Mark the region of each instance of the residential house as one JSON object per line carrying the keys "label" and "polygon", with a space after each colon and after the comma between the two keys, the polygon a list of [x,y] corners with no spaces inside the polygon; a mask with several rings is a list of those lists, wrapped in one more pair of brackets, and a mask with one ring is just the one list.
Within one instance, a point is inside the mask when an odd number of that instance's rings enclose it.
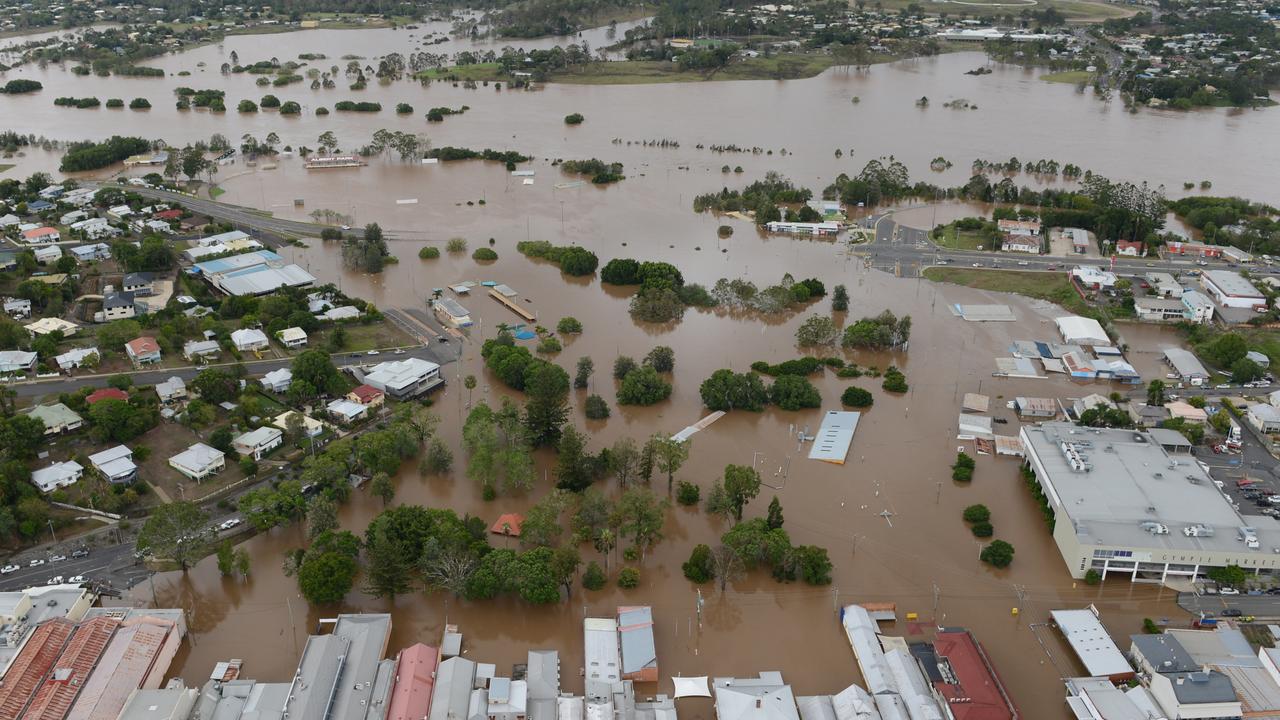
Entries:
{"label": "residential house", "polygon": [[293,416],[299,417],[304,434],[309,438],[319,436],[324,431],[324,423],[316,419],[293,410],[289,410],[275,417],[272,422],[272,426],[284,431],[288,430],[288,426]]}
{"label": "residential house", "polygon": [[5,314],[14,319],[22,319],[30,316],[32,309],[31,300],[22,298],[14,298],[6,297],[3,301],[3,310]]}
{"label": "residential house", "polygon": [[256,351],[264,349],[268,346],[268,338],[262,331],[258,329],[249,328],[236,330],[231,333],[231,338],[233,343],[237,350],[244,352],[251,351]]}
{"label": "residential house", "polygon": [[308,341],[308,336],[306,332],[299,327],[290,327],[282,330],[277,333],[277,338],[285,347],[294,348],[307,345]]}
{"label": "residential house", "polygon": [[29,212],[33,214],[39,214],[54,209],[56,205],[46,200],[36,200],[36,201],[29,203],[27,207]]}
{"label": "residential house", "polygon": [[40,264],[45,265],[55,262],[62,257],[63,253],[60,247],[56,245],[48,245],[35,248],[33,252],[35,260]]}
{"label": "residential house", "polygon": [[65,188],[59,185],[49,185],[37,192],[38,197],[42,200],[51,201],[58,199],[64,194]]}
{"label": "residential house", "polygon": [[37,353],[11,350],[9,351],[0,351],[0,374],[12,374],[29,372],[34,370],[37,358]]}
{"label": "residential house", "polygon": [[168,403],[177,401],[187,397],[188,393],[184,382],[179,376],[172,376],[166,380],[156,384],[155,389],[162,403]]}
{"label": "residential house", "polygon": [[0,217],[0,230],[6,230],[13,227],[17,227],[21,223],[21,219],[18,216],[11,213],[7,213]]}
{"label": "residential house", "polygon": [[1170,418],[1170,412],[1162,406],[1130,402],[1127,407],[1130,416],[1136,426],[1144,428],[1154,428]]}
{"label": "residential house", "polygon": [[153,277],[151,273],[130,273],[125,275],[122,284],[123,291],[127,293],[131,293],[135,296],[149,296],[153,294]]}
{"label": "residential house", "polygon": [[195,443],[185,450],[169,459],[169,465],[183,475],[197,482],[222,471],[225,467],[225,457],[224,453],[203,443]]}
{"label": "residential house", "polygon": [[107,214],[109,218],[118,222],[125,220],[125,219],[134,215],[133,210],[127,205],[118,205],[107,210]]}
{"label": "residential house", "polygon": [[203,341],[189,341],[184,344],[183,353],[185,359],[192,362],[198,358],[216,358],[220,353],[220,346],[215,340],[205,340]]}
{"label": "residential house", "polygon": [[375,408],[382,405],[384,401],[384,395],[382,391],[367,384],[361,384],[347,394],[346,398],[351,401],[366,406]]}
{"label": "residential house", "polygon": [[56,403],[37,405],[26,412],[28,416],[41,420],[44,426],[44,435],[48,436],[76,430],[83,426],[83,418],[61,402]]}
{"label": "residential house", "polygon": [[106,400],[117,400],[123,402],[128,402],[129,396],[127,392],[116,388],[99,388],[86,396],[86,404],[91,406],[98,402]]}
{"label": "residential house", "polygon": [[1143,255],[1145,250],[1144,243],[1140,241],[1118,240],[1116,243],[1116,254],[1121,256],[1132,257],[1139,257]]}
{"label": "residential house", "polygon": [[42,493],[49,493],[60,488],[67,487],[75,483],[83,476],[84,467],[73,461],[61,461],[32,472],[32,481]]}
{"label": "residential house", "polygon": [[281,368],[267,373],[262,377],[260,381],[264,389],[270,390],[277,393],[282,393],[287,391],[291,385],[292,377],[291,369],[286,368]]}
{"label": "residential house", "polygon": [[79,329],[78,325],[60,318],[46,317],[37,320],[24,326],[26,330],[34,335],[48,335],[56,332],[61,334],[63,338],[73,336]]}
{"label": "residential house", "polygon": [[30,244],[43,244],[60,242],[61,237],[59,232],[56,228],[50,227],[37,227],[35,228],[23,231],[21,235],[23,242]]}
{"label": "residential house", "polygon": [[129,319],[135,317],[137,313],[137,304],[132,293],[120,292],[114,292],[105,296],[102,304],[103,310],[99,315],[95,315],[95,320],[102,322],[109,322],[121,319]]}
{"label": "residential house", "polygon": [[341,421],[347,423],[353,422],[362,418],[367,414],[368,408],[360,403],[354,402],[345,398],[341,398],[330,402],[326,407],[327,411]]}
{"label": "residential house", "polygon": [[84,210],[75,210],[64,214],[59,219],[58,224],[63,225],[70,225],[83,219],[87,219],[88,215]]}
{"label": "residential house", "polygon": [[[114,237],[122,234],[122,231],[110,225],[107,219],[103,218],[89,218],[75,223],[70,226],[71,230],[82,233],[86,239],[93,240],[99,240]],[[100,257],[97,259],[106,259]]]}
{"label": "residential house", "polygon": [[89,244],[70,248],[69,251],[76,260],[81,263],[110,259],[111,255],[110,248],[106,243],[93,243]]}
{"label": "residential house", "polygon": [[1168,410],[1172,419],[1180,419],[1186,422],[1190,423],[1203,425],[1208,420],[1208,415],[1204,409],[1195,407],[1184,401],[1180,400],[1177,401],[1167,402],[1164,407]]}
{"label": "residential house", "polygon": [[330,308],[316,316],[320,319],[330,321],[354,320],[359,318],[361,314],[359,310],[353,306],[342,306]]}
{"label": "residential house", "polygon": [[155,338],[147,336],[142,336],[126,343],[125,347],[127,355],[135,366],[157,363],[161,362],[161,350]]}
{"label": "residential house", "polygon": [[1280,410],[1271,404],[1258,403],[1248,406],[1245,415],[1247,421],[1264,434],[1268,434],[1280,432]]}
{"label": "residential house", "polygon": [[999,232],[1012,235],[1025,236],[1039,236],[1041,228],[1041,224],[1037,221],[1002,219],[997,222],[997,228]]}
{"label": "residential house", "polygon": [[232,445],[236,452],[243,456],[251,456],[256,460],[261,460],[264,455],[282,444],[284,435],[280,429],[272,427],[261,427],[243,434],[233,439]]}
{"label": "residential house", "polygon": [[119,445],[89,456],[90,463],[106,480],[114,484],[129,483],[135,480],[137,476],[137,468],[132,459],[132,451],[125,446]]}
{"label": "residential house", "polygon": [[1001,247],[1002,251],[1035,254],[1039,254],[1041,250],[1041,243],[1038,237],[1026,235],[1021,235],[1009,234],[1003,239]]}
{"label": "residential house", "polygon": [[73,348],[64,353],[57,355],[54,359],[60,370],[69,371],[87,365],[95,365],[100,358],[98,347],[89,347],[87,348]]}

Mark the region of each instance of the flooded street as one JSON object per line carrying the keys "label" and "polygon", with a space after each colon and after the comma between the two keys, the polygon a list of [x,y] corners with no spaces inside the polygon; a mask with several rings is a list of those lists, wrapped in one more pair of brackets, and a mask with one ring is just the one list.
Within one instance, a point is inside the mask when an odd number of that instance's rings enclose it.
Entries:
{"label": "flooded street", "polygon": [[[497,663],[502,673],[534,647],[560,650],[565,690],[581,691],[582,616],[613,613],[618,604],[652,603],[662,676],[749,674],[777,668],[800,694],[833,693],[860,679],[835,609],[850,602],[892,602],[921,620],[886,628],[888,634],[917,635],[932,623],[969,627],[985,645],[1026,718],[1068,718],[1059,677],[1081,672],[1049,633],[1034,634],[1051,609],[1096,604],[1119,643],[1148,617],[1186,622],[1169,589],[1116,582],[1093,588],[1073,583],[1013,460],[981,457],[971,485],[950,481],[960,400],[965,391],[991,394],[995,416],[1016,420],[1003,404],[1018,394],[1066,399],[1115,388],[1066,381],[993,378],[994,360],[1015,339],[1053,339],[1056,309],[1034,301],[870,272],[836,243],[764,236],[751,224],[691,212],[692,196],[779,172],[814,190],[882,155],[895,155],[919,178],[960,185],[974,159],[1052,158],[1124,180],[1150,180],[1178,193],[1184,181],[1213,180],[1214,192],[1276,202],[1280,142],[1280,111],[1128,112],[1065,85],[1040,82],[1035,71],[1003,66],[982,78],[962,74],[985,61],[981,53],[962,53],[851,72],[835,69],[809,80],[622,86],[551,85],[533,93],[400,82],[361,91],[308,89],[305,83],[269,91],[305,106],[304,116],[180,113],[172,107],[174,86],[226,88],[228,105],[265,94],[250,75],[221,76],[217,69],[234,48],[243,62],[326,51],[325,69],[341,55],[411,50],[410,31],[370,30],[247,36],[147,63],[193,77],[80,79],[57,67],[10,72],[45,83],[42,94],[0,99],[9,128],[67,140],[129,133],[179,144],[221,133],[232,139],[276,131],[284,144],[311,144],[328,129],[348,151],[367,142],[377,128],[428,133],[433,145],[520,150],[535,157],[531,187],[490,162],[414,165],[381,158],[355,170],[306,171],[298,158],[281,158],[276,169],[221,167],[222,199],[298,219],[323,208],[426,239],[391,243],[399,260],[378,277],[344,271],[335,245],[280,250],[321,279],[385,308],[421,308],[433,289],[466,280],[496,280],[516,288],[546,327],[571,314],[586,327],[554,360],[567,369],[589,354],[597,367],[592,391],[615,400],[608,369],[619,354],[640,358],[658,343],[676,349],[673,396],[651,408],[615,408],[609,421],[585,422],[581,407],[588,391],[573,391],[572,422],[589,432],[593,451],[622,438],[675,432],[704,416],[697,386],[716,369],[794,358],[794,330],[810,312],[829,313],[829,298],[786,317],[733,317],[692,309],[674,326],[638,326],[627,315],[629,293],[519,256],[514,245],[525,238],[583,245],[600,256],[671,261],[691,283],[743,277],[765,287],[785,274],[849,286],[852,320],[890,309],[915,321],[909,353],[846,355],[851,362],[904,369],[912,390],[901,398],[881,392],[879,379],[815,378],[829,410],[850,383],[872,390],[877,402],[860,423],[846,466],[808,461],[792,430],[817,430],[820,411],[732,413],[695,436],[690,460],[677,476],[708,489],[727,463],[756,464],[769,485],[746,513],[762,516],[773,493],[780,499],[793,543],[826,546],[836,569],[830,588],[777,584],[761,570],[724,593],[708,585],[701,631],[695,614],[696,591],[679,570],[695,543],[713,544],[728,527],[697,509],[673,508],[662,541],[643,563],[640,588],[575,594],[559,606],[532,608],[511,599],[474,604],[420,592],[389,603],[352,593],[341,608],[309,609],[280,567],[283,553],[304,543],[301,528],[280,529],[245,542],[254,562],[251,581],[220,579],[214,559],[154,579],[155,602],[188,609],[193,639],[177,673],[192,684],[205,680],[214,661],[243,656],[248,675],[268,681],[289,678],[306,635],[321,617],[358,609],[394,612],[392,648],[436,640],[445,622],[460,624],[470,658]],[[480,376],[476,400],[505,392],[482,370],[479,342],[516,317],[484,296],[460,299],[480,323],[435,401],[441,430],[461,465],[462,375]],[[491,520],[502,512],[522,512],[554,484],[541,474],[534,492],[483,502],[479,487],[457,470],[448,478],[419,478],[415,462],[400,472],[395,502],[447,507]],[[976,502],[991,507],[996,535],[1018,549],[1013,566],[1000,572],[983,565],[960,510]],[[628,179],[610,188],[554,186],[569,180],[550,161],[562,157],[622,161]],[[1158,347],[1179,341],[1170,330],[1125,325],[1132,360],[1147,377],[1161,376]],[[150,112],[55,109],[53,96],[149,97]],[[421,262],[419,247],[463,236],[472,249],[492,244],[501,259],[481,266],[464,254]],[[951,303],[1008,302],[1018,322],[970,324],[952,315]],[[360,492],[342,511],[343,526],[360,534],[382,503]],[[314,107],[350,98],[382,102],[383,113],[313,116]],[[7,177],[56,166],[56,154],[33,151]],[[427,126],[426,108],[465,105],[469,112]],[[717,154],[696,146],[730,143],[774,152]],[[941,102],[962,97],[979,106],[977,111],[948,110]],[[930,173],[929,160],[940,154],[955,163],[946,173]],[[648,147],[626,141],[677,140],[679,148]],[[144,583],[130,600],[151,603],[153,587]],[[394,116],[396,102],[411,102],[415,115]],[[570,111],[587,116],[581,127],[563,125]],[[537,462],[548,474],[554,458],[543,452]],[[668,680],[637,694],[671,691]],[[716,237],[721,223],[734,227],[732,238]]]}

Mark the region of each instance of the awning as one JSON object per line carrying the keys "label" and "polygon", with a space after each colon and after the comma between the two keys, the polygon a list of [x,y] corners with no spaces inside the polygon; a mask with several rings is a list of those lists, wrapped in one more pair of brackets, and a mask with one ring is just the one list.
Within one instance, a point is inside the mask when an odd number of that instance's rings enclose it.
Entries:
{"label": "awning", "polygon": [[701,676],[697,677],[672,677],[674,688],[674,698],[678,699],[685,697],[711,697],[708,685],[708,680],[707,676]]}

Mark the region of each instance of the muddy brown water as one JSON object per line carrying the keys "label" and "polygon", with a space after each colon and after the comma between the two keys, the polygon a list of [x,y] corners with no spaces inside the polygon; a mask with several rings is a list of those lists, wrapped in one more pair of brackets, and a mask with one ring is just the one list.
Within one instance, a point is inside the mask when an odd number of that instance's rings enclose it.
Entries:
{"label": "muddy brown water", "polygon": [[[678,476],[707,488],[727,463],[757,464],[770,485],[747,511],[760,516],[776,492],[794,542],[827,546],[835,567],[832,586],[778,585],[761,572],[721,592],[709,586],[700,631],[695,616],[695,589],[679,571],[694,543],[713,542],[727,527],[695,510],[673,508],[664,539],[643,563],[641,588],[575,594],[558,606],[531,608],[509,599],[476,604],[417,593],[388,602],[353,592],[340,607],[309,609],[280,568],[283,552],[303,544],[300,528],[282,528],[247,541],[254,573],[246,583],[221,579],[211,557],[189,572],[155,577],[155,602],[189,609],[193,640],[174,671],[189,682],[201,682],[217,659],[244,657],[250,675],[270,681],[289,677],[307,632],[338,611],[392,611],[395,617],[391,648],[436,640],[446,621],[462,626],[469,656],[508,669],[533,647],[560,650],[566,690],[581,690],[581,618],[633,603],[653,604],[662,675],[732,675],[778,668],[801,694],[836,692],[860,678],[835,610],[841,603],[887,601],[921,619],[888,632],[915,636],[934,623],[969,627],[983,641],[1026,717],[1067,718],[1059,677],[1081,671],[1042,625],[1051,609],[1096,604],[1123,647],[1144,616],[1186,622],[1169,589],[1115,582],[1094,588],[1072,582],[1012,459],[980,458],[974,483],[963,487],[948,479],[960,396],[969,390],[991,394],[996,415],[1012,419],[1003,402],[1019,394],[1067,398],[1111,390],[1110,386],[993,378],[994,360],[1015,339],[1052,338],[1057,309],[1027,300],[872,272],[834,243],[765,236],[747,223],[691,213],[692,195],[753,180],[774,169],[816,189],[879,154],[897,154],[921,177],[936,154],[957,164],[938,181],[962,183],[973,157],[1053,157],[1118,177],[1155,179],[1171,187],[1208,177],[1219,190],[1267,200],[1280,145],[1259,141],[1275,135],[1278,112],[1127,113],[1067,87],[1037,81],[1035,72],[1003,67],[982,78],[962,75],[983,59],[971,52],[880,67],[863,74],[834,70],[810,80],[618,87],[554,86],[530,94],[399,83],[358,93],[289,87],[272,92],[312,107],[352,96],[383,102],[379,117],[178,114],[171,106],[172,86],[227,87],[229,103],[264,94],[247,76],[221,77],[215,68],[234,47],[243,61],[308,52],[376,52],[406,31],[315,32],[235,39],[158,62],[169,70],[207,68],[193,78],[83,80],[55,68],[20,72],[46,82],[43,94],[2,100],[13,129],[66,138],[129,133],[181,142],[221,132],[231,138],[274,131],[297,146],[332,128],[345,148],[364,143],[376,127],[428,132],[434,144],[521,149],[536,157],[531,187],[494,164],[413,165],[378,158],[360,170],[307,173],[296,159],[280,159],[274,171],[226,165],[219,173],[229,200],[297,219],[324,207],[424,239],[392,243],[400,263],[373,277],[343,270],[335,247],[285,248],[284,255],[384,308],[420,307],[433,289],[469,279],[505,281],[519,291],[546,327],[571,314],[586,326],[555,360],[568,368],[589,354],[598,366],[593,390],[613,401],[609,367],[618,353],[641,357],[657,343],[676,348],[672,399],[650,408],[616,408],[608,422],[586,423],[580,411],[585,392],[573,392],[574,420],[600,448],[622,437],[677,431],[703,416],[697,385],[715,369],[794,358],[793,332],[809,312],[828,312],[827,300],[786,318],[733,317],[693,309],[674,326],[638,326],[627,316],[628,293],[519,256],[514,243],[528,238],[582,244],[607,259],[628,256],[671,261],[692,281],[712,284],[718,277],[745,277],[764,287],[789,273],[850,287],[852,319],[890,308],[915,320],[909,353],[847,355],[864,366],[896,364],[906,371],[912,390],[903,397],[884,394],[875,380],[817,379],[828,409],[851,382],[872,389],[877,404],[864,415],[845,466],[808,461],[791,430],[818,427],[820,411],[733,413],[694,436],[692,458]],[[466,397],[459,378],[472,372],[482,379],[474,398],[496,401],[503,391],[481,368],[479,341],[516,317],[482,295],[461,299],[480,322],[436,404],[442,434],[463,463],[459,435]],[[487,503],[464,475],[422,479],[412,464],[399,473],[396,502],[445,506],[486,517],[527,508],[550,488],[550,454],[542,452],[536,490]],[[1018,548],[1012,568],[994,571],[978,562],[979,545],[959,518],[963,506],[981,502],[992,508],[996,535]],[[612,188],[554,186],[569,181],[547,159],[564,156],[622,160],[629,179]],[[91,93],[101,97],[147,95],[156,107],[149,113],[68,110],[51,106],[51,96]],[[1179,339],[1165,329],[1125,328],[1133,360],[1143,372],[1162,375],[1156,350]],[[457,235],[475,249],[492,239],[501,259],[483,267],[463,255],[420,262],[418,248]],[[1017,312],[1017,323],[971,324],[955,318],[948,306],[960,302],[1008,302]],[[360,493],[341,513],[344,527],[360,532],[382,505]],[[426,107],[467,104],[473,109],[429,128],[420,116]],[[696,143],[771,147],[774,155],[714,154]],[[612,139],[678,139],[679,150],[614,144]],[[32,151],[14,173],[56,163],[55,155]],[[941,101],[958,96],[979,104],[979,111],[943,110]],[[389,108],[402,99],[419,108],[415,118],[395,118]],[[561,118],[574,111],[588,116],[582,127],[566,128]],[[152,602],[152,586],[144,583],[129,600]],[[722,176],[723,164],[744,166],[743,176]],[[721,223],[734,227],[731,239],[716,238]],[[923,94],[934,102],[926,111],[912,105]],[[640,694],[670,691],[666,679]]]}

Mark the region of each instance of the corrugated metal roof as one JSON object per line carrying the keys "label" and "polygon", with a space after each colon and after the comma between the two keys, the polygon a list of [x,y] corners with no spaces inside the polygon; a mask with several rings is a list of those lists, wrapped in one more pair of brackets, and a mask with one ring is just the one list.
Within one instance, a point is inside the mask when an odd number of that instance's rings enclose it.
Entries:
{"label": "corrugated metal roof", "polygon": [[120,623],[113,618],[99,617],[80,624],[73,633],[64,650],[53,667],[52,674],[45,679],[21,717],[25,720],[62,720],[102,656],[111,637]]}
{"label": "corrugated metal roof", "polygon": [[18,718],[44,678],[52,669],[74,627],[71,621],[59,617],[43,623],[36,628],[4,674],[4,681],[0,686],[0,718]]}
{"label": "corrugated metal roof", "polygon": [[650,668],[656,673],[657,663],[653,629],[653,620],[651,606],[633,606],[618,608],[618,620],[621,648],[622,672],[627,675],[640,672]]}
{"label": "corrugated metal roof", "polygon": [[824,414],[822,423],[813,441],[808,458],[839,464],[843,464],[845,460],[860,418],[861,413],[849,411],[829,411]]}

